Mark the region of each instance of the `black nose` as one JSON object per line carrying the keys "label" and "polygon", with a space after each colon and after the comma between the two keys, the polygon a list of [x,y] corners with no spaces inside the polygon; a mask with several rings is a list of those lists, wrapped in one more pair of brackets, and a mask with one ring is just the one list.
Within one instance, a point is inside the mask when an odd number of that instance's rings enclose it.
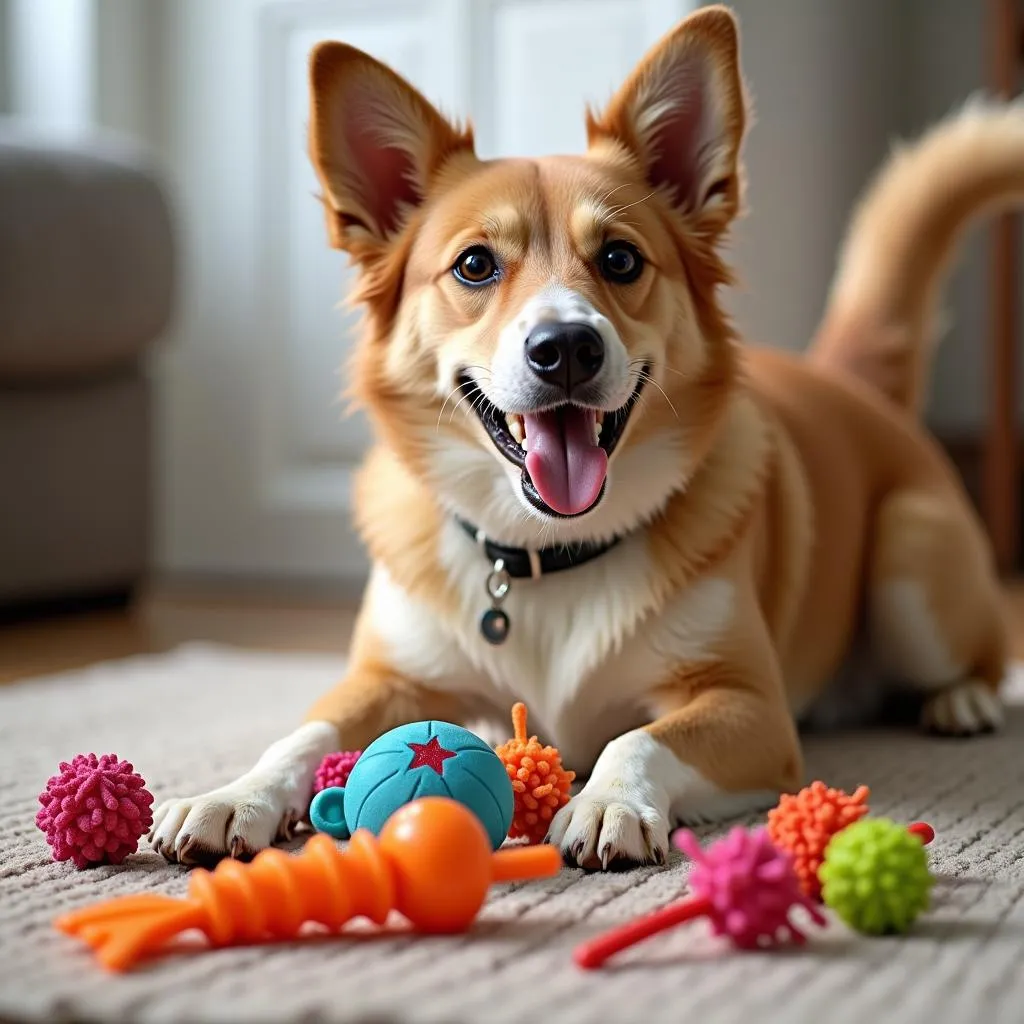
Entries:
{"label": "black nose", "polygon": [[599,371],[604,361],[604,346],[602,338],[594,328],[584,323],[542,323],[533,329],[527,337],[525,354],[528,365],[539,378],[562,389],[567,395],[571,395],[574,388],[592,379]]}

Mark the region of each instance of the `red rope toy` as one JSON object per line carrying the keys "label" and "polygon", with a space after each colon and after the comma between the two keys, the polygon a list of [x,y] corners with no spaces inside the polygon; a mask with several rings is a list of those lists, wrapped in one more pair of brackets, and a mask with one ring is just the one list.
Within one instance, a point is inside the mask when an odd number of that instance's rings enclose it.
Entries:
{"label": "red rope toy", "polygon": [[609,957],[657,933],[702,916],[708,917],[715,935],[725,935],[738,949],[760,948],[786,940],[802,945],[806,940],[804,933],[788,919],[792,907],[804,907],[814,925],[824,926],[827,920],[802,891],[788,856],[774,847],[764,829],[748,830],[737,826],[724,838],[703,849],[693,834],[683,829],[673,837],[674,843],[694,861],[688,881],[693,895],[578,946],[573,955],[577,965],[589,969],[601,966]]}

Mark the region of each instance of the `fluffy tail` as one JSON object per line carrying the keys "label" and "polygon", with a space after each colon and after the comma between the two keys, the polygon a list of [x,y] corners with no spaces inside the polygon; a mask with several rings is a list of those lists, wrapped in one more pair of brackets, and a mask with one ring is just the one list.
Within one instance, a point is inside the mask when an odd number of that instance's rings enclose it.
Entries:
{"label": "fluffy tail", "polygon": [[842,369],[863,378],[902,407],[917,413],[923,400],[933,344],[940,333],[940,293],[959,240],[974,219],[1024,203],[1024,107],[1020,104],[971,103],[957,114],[941,122],[913,143],[897,148],[868,189],[855,212],[841,253],[826,312],[808,354],[813,363]]}

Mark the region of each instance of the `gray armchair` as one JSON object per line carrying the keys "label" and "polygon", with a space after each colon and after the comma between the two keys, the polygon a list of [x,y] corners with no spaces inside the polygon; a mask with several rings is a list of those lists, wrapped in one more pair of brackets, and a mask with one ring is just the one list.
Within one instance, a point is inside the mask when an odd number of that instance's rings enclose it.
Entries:
{"label": "gray armchair", "polygon": [[164,194],[144,159],[125,143],[108,138],[59,143],[42,141],[16,120],[0,120],[0,612],[42,604],[125,597],[146,573],[150,545],[152,441],[151,418],[152,393],[143,358],[170,318],[174,286],[172,222]]}

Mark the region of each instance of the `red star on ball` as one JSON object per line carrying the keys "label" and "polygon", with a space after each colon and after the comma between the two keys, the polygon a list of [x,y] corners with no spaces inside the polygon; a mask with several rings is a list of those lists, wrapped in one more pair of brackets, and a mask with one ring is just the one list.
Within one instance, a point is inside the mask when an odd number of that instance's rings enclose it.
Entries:
{"label": "red star on ball", "polygon": [[414,758],[408,766],[409,770],[421,767],[428,767],[432,769],[439,775],[443,775],[443,761],[448,758],[456,756],[456,752],[445,749],[441,746],[436,735],[427,744],[415,743],[407,743],[408,747],[414,752]]}

